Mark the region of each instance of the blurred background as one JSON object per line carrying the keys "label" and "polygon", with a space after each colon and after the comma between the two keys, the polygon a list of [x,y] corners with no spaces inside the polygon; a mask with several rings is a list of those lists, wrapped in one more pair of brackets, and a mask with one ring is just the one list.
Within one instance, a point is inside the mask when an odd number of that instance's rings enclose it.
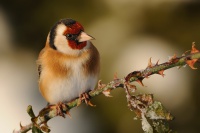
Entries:
{"label": "blurred background", "polygon": [[[151,56],[153,63],[160,59],[160,63],[167,61],[169,57],[175,53],[179,56],[191,47],[192,42],[196,42],[197,48],[200,48],[200,2],[193,0],[104,0],[99,1],[87,0],[62,0],[58,1],[40,0],[21,0],[17,1],[5,0],[1,0],[0,5],[0,106],[0,132],[5,133],[10,133],[15,129],[19,129],[20,122],[24,125],[30,123],[30,118],[26,112],[27,105],[32,105],[36,115],[46,105],[46,101],[42,98],[37,85],[38,78],[36,62],[39,52],[44,46],[48,32],[55,22],[62,18],[72,18],[80,22],[85,27],[85,31],[96,38],[93,42],[98,49],[101,55],[101,72],[100,79],[102,79],[103,83],[107,83],[113,79],[115,73],[117,73],[119,78],[125,77],[130,71],[145,69]],[[161,101],[166,108],[177,118],[169,124],[173,129],[182,133],[195,133],[199,132],[200,106],[200,69],[192,70],[188,67],[179,69],[175,68],[165,71],[165,78],[155,74],[150,78],[143,81],[146,87],[142,87],[136,83],[138,89],[138,93],[153,93],[156,100]],[[92,103],[97,105],[97,107],[88,107],[84,104],[77,108],[71,110],[72,119],[58,117],[51,120],[49,124],[53,133],[129,133],[142,133],[141,124],[140,120],[133,120],[135,114],[128,109],[124,91],[119,88],[111,93],[114,98],[106,98],[102,95],[92,99]]]}

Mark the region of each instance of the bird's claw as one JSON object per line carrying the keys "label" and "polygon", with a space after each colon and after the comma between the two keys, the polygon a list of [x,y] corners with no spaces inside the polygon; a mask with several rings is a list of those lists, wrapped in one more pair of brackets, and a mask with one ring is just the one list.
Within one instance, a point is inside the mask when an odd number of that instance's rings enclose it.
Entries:
{"label": "bird's claw", "polygon": [[88,93],[84,93],[82,94],[81,94],[79,98],[80,98],[80,101],[83,101],[83,99],[85,103],[90,106],[95,107],[97,105],[92,104],[89,99],[90,99],[90,95],[89,97]]}
{"label": "bird's claw", "polygon": [[55,107],[57,112],[56,111],[57,115],[64,117],[62,118],[65,118],[65,114],[67,114],[71,119],[71,116],[67,108],[66,104],[65,104],[61,102],[57,103],[59,104],[53,105],[51,105]]}

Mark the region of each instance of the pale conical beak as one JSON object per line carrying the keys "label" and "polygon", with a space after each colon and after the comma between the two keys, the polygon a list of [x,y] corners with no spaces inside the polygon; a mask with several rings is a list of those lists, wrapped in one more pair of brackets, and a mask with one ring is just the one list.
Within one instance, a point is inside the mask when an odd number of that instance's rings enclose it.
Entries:
{"label": "pale conical beak", "polygon": [[78,42],[82,42],[90,40],[94,39],[96,39],[82,31],[78,37],[77,38]]}

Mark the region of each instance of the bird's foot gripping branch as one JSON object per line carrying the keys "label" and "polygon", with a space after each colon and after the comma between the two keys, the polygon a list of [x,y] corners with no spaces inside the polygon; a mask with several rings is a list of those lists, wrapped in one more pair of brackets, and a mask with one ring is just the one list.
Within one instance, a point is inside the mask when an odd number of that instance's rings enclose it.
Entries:
{"label": "bird's foot gripping branch", "polygon": [[[193,65],[200,60],[200,53],[198,49],[196,49],[193,42],[192,49],[189,54],[188,52],[184,53],[180,58],[175,55],[168,61],[159,65],[158,61],[156,64],[151,63],[151,58],[149,61],[148,65],[146,69],[140,71],[136,71],[132,72],[125,77],[120,79],[116,75],[113,80],[107,84],[103,84],[99,81],[97,89],[89,92],[88,94],[91,99],[98,95],[103,94],[108,97],[110,96],[110,91],[119,88],[124,88],[125,91],[129,109],[135,113],[137,118],[141,119],[141,123],[143,131],[148,133],[159,132],[173,132],[169,125],[169,121],[173,120],[173,117],[170,112],[165,109],[161,102],[155,101],[152,94],[142,94],[136,95],[135,92],[137,91],[136,87],[133,83],[136,81],[143,85],[142,80],[154,74],[159,74],[164,77],[163,71],[167,69],[174,67],[180,67],[187,65],[193,69],[197,69]],[[28,106],[27,112],[31,117],[31,124],[24,126],[20,125],[20,130],[13,132],[18,133],[24,133],[30,130],[34,133],[50,132],[47,122],[51,119],[59,115],[57,105],[51,105],[46,107],[40,111],[36,117],[32,109],[32,106]],[[61,109],[62,112],[69,115],[69,110],[77,106],[81,103],[86,101],[82,99],[78,98],[64,104],[67,106],[62,106]]]}

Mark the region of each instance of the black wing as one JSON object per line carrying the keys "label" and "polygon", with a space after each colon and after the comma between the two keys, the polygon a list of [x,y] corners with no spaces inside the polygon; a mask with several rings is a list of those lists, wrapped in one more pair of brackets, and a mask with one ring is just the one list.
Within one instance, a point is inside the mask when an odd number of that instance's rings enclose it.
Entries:
{"label": "black wing", "polygon": [[40,65],[38,65],[38,71],[39,77],[40,77],[42,70],[42,66]]}

